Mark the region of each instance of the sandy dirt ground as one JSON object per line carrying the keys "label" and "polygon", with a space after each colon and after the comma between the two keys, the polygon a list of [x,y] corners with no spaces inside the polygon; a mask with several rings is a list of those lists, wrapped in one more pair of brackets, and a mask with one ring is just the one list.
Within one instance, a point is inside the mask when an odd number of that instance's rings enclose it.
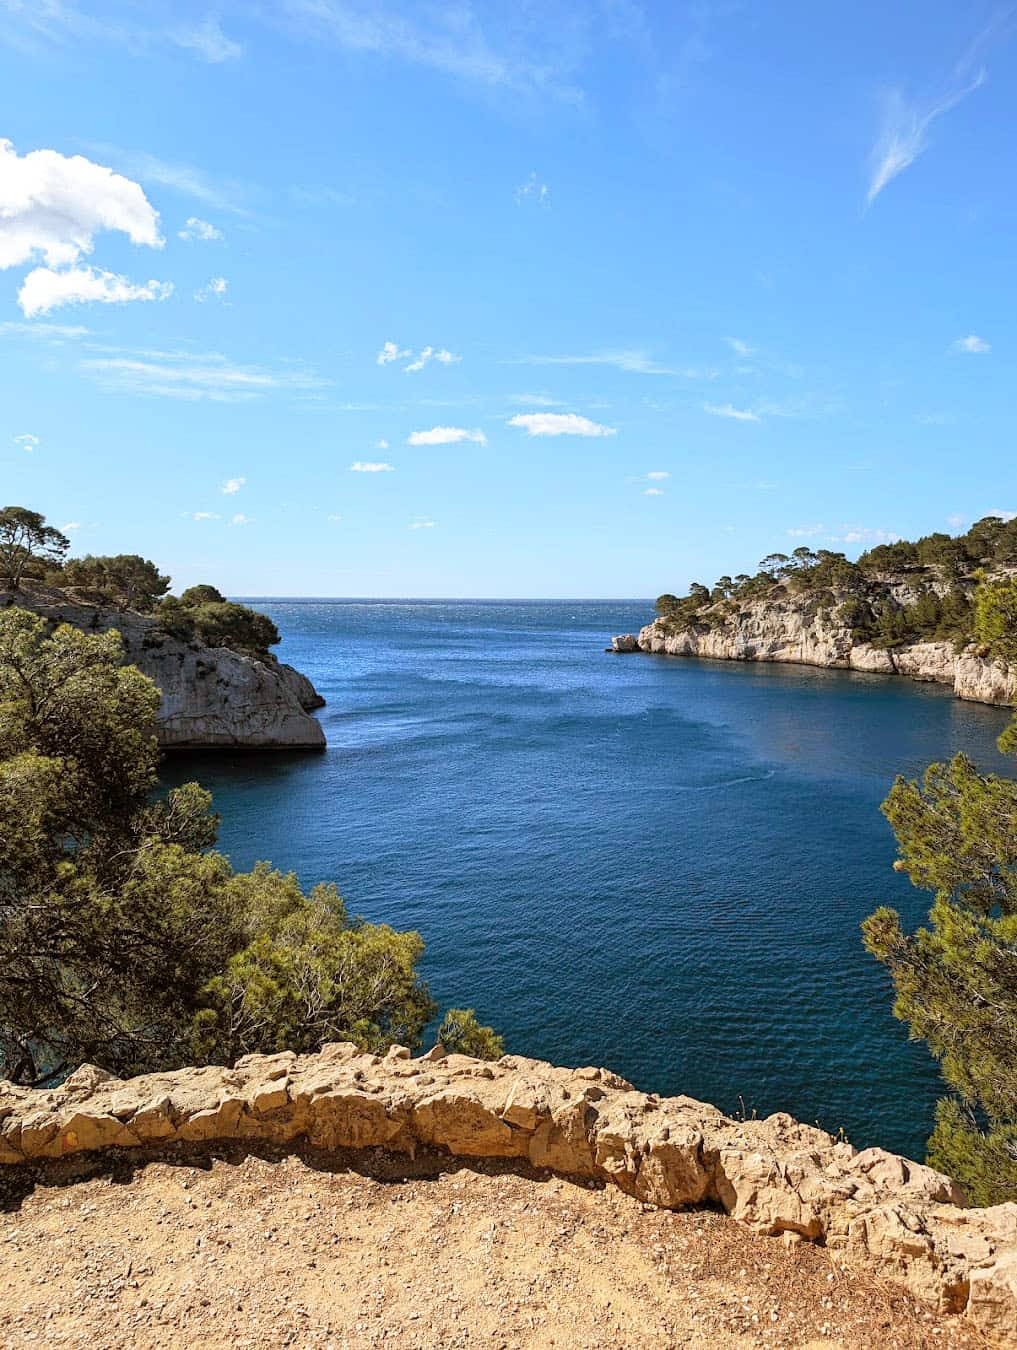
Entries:
{"label": "sandy dirt ground", "polygon": [[674,1214],[649,1209],[616,1190],[481,1163],[465,1165],[446,1157],[396,1158],[380,1152],[348,1158],[237,1149],[167,1152],[148,1160],[133,1158],[55,1164],[30,1177],[0,1174],[0,1345],[7,1346],[170,1347],[220,1346],[451,1347],[785,1347],[944,1347],[960,1350],[985,1344],[958,1320],[933,1316],[890,1287],[838,1272],[821,1250],[753,1236],[725,1216],[703,1210]]}

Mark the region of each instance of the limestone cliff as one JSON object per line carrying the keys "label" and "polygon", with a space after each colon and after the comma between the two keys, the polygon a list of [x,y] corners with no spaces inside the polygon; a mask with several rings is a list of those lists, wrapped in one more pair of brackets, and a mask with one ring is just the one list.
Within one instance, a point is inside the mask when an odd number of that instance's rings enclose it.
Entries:
{"label": "limestone cliff", "polygon": [[[783,592],[735,603],[728,601],[708,606],[685,627],[668,618],[660,618],[640,629],[637,648],[646,652],[727,660],[781,662],[890,674],[950,685],[960,698],[1000,705],[1017,704],[1017,668],[989,658],[971,643],[957,653],[951,641],[924,641],[883,648],[859,639],[840,615],[843,596],[831,604],[828,597]],[[891,593],[895,587],[887,582],[885,589]],[[906,603],[909,598],[906,592],[900,597]]]}
{"label": "limestone cliff", "polygon": [[461,1157],[512,1159],[569,1176],[616,1185],[645,1204],[667,1209],[706,1205],[720,1208],[757,1233],[821,1244],[836,1262],[906,1286],[915,1297],[945,1313],[960,1313],[986,1335],[1012,1345],[1017,1327],[1017,1203],[970,1210],[952,1181],[931,1169],[872,1147],[862,1151],[785,1115],[737,1122],[688,1097],[663,1098],[640,1092],[611,1072],[596,1068],[566,1069],[511,1054],[491,1064],[435,1049],[416,1061],[397,1046],[382,1059],[336,1043],[313,1055],[247,1056],[231,1069],[208,1067],[122,1080],[85,1065],[54,1090],[31,1090],[0,1082],[0,1164],[23,1166],[99,1149],[159,1150],[176,1140],[194,1145],[232,1139],[288,1145],[302,1140],[319,1149],[379,1149],[412,1155],[419,1149],[438,1149]]}
{"label": "limestone cliff", "polygon": [[123,638],[127,659],[155,682],[163,695],[155,729],[161,746],[167,749],[322,749],[326,740],[320,724],[309,712],[325,703],[306,676],[270,656],[261,659],[222,647],[212,647],[166,634],[150,616],[86,603],[61,591],[28,582],[22,590],[0,595],[0,604],[15,605],[32,611],[55,623],[66,622],[89,632],[117,629]]}

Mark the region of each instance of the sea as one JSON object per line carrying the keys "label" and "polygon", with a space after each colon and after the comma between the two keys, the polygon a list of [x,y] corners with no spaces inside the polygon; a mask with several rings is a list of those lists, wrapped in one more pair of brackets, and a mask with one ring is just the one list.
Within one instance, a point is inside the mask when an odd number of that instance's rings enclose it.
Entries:
{"label": "sea", "polygon": [[328,703],[320,712],[327,752],[179,754],[164,761],[166,783],[197,779],[211,790],[222,819],[220,845],[239,869],[265,858],[304,881],[335,880],[353,913],[421,933],[427,944],[421,970],[441,1006],[469,1007],[503,1034],[508,1050],[566,1065],[606,1065],[649,1092],[686,1094],[747,1115],[785,1111],[851,1139],[922,1158],[941,1084],[929,1054],[893,1016],[890,979],[862,947],[859,923],[878,903],[892,903],[911,927],[921,922],[932,898],[893,870],[895,840],[878,807],[898,774],[919,775],[927,764],[963,751],[988,770],[1012,772],[994,744],[1008,717],[1002,710],[956,700],[946,687],[844,671],[605,653],[613,634],[635,631],[652,617],[651,601],[249,599],[281,629],[279,656],[309,675]]}

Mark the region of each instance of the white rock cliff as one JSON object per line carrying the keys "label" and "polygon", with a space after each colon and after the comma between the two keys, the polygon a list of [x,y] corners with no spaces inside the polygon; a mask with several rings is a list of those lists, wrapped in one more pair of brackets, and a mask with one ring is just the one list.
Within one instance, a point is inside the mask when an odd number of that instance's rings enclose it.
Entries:
{"label": "white rock cliff", "polygon": [[91,633],[118,629],[123,639],[127,659],[155,682],[163,695],[155,727],[159,743],[165,749],[322,749],[326,742],[321,725],[309,712],[325,703],[306,676],[270,656],[265,659],[165,634],[150,616],[80,602],[59,591],[30,583],[25,589],[0,595],[0,605],[16,605],[41,615],[54,624],[65,622]]}

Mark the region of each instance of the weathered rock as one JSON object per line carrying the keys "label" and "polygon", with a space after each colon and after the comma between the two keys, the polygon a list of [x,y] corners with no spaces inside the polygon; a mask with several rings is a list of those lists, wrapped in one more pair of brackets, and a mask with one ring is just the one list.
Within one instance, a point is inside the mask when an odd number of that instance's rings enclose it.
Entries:
{"label": "weathered rock", "polygon": [[647,1203],[670,1209],[706,1203],[720,1206],[755,1232],[823,1243],[835,1261],[905,1285],[915,1297],[945,1312],[961,1313],[992,1339],[1017,1346],[1017,1204],[968,1210],[953,1181],[929,1168],[877,1149],[858,1150],[786,1115],[739,1123],[688,1097],[662,1099],[639,1091],[605,1070],[560,1068],[514,1055],[489,1064],[458,1055],[429,1054],[414,1060],[399,1046],[383,1058],[337,1043],[314,1055],[247,1056],[233,1068],[188,1069],[122,1081],[86,1065],[56,1089],[33,1091],[0,1082],[0,1164],[28,1164],[88,1150],[256,1138],[279,1144],[302,1139],[322,1149],[383,1147],[410,1154],[423,1145],[466,1157],[520,1159],[573,1176],[609,1181]]}
{"label": "weathered rock", "polygon": [[636,634],[631,634],[617,635],[612,638],[612,646],[611,650],[617,653],[631,653],[639,650],[639,643]]}
{"label": "weathered rock", "polygon": [[789,663],[853,670],[866,673],[895,674],[917,680],[951,685],[959,698],[1001,705],[1017,704],[1017,668],[985,657],[973,644],[957,654],[951,642],[922,642],[886,649],[855,641],[851,629],[838,620],[836,607],[823,606],[813,596],[789,595],[747,602],[736,613],[715,616],[709,627],[701,625],[675,631],[667,620],[659,619],[639,630],[636,646],[644,652],[725,660]]}
{"label": "weathered rock", "polygon": [[91,633],[117,628],[123,640],[127,659],[156,683],[163,694],[155,728],[160,744],[167,749],[211,748],[290,749],[321,749],[326,744],[322,726],[308,712],[325,704],[304,675],[270,656],[263,660],[224,648],[212,648],[173,637],[160,630],[152,618],[132,611],[122,612],[76,601],[62,592],[27,582],[24,589],[5,595],[0,603],[16,605],[40,614],[54,623],[66,622]]}

